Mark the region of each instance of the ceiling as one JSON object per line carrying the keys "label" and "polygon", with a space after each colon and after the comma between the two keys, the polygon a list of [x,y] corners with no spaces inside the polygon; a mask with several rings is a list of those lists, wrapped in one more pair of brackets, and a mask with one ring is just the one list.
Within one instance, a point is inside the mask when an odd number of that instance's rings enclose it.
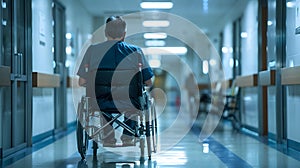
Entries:
{"label": "ceiling", "polygon": [[[195,31],[190,29],[194,24],[197,29],[200,28],[210,40],[217,41],[216,39],[224,28],[226,24],[232,22],[241,16],[249,0],[172,0],[173,4],[173,8],[169,10],[158,10],[162,12],[172,14],[174,15],[167,18],[169,18],[172,25],[166,29],[154,30],[158,32],[162,31],[170,32],[170,30],[177,33],[173,38],[168,36],[166,40],[167,46],[180,46],[184,45],[176,36],[183,37],[180,39],[191,39],[191,41],[186,41],[194,44],[188,46],[190,46],[197,49],[201,55],[205,56],[209,55],[210,49],[207,44],[211,42],[202,39],[203,33],[199,36],[195,35]],[[113,15],[125,15],[139,12],[148,11],[150,10],[145,10],[140,7],[141,0],[80,0],[82,4],[91,15],[101,17],[107,17]],[[136,19],[136,22],[132,21],[128,25],[127,36],[129,31],[138,32],[137,29],[142,26],[141,21],[145,18],[141,17]],[[127,41],[132,41],[139,46],[144,47],[144,40],[141,34],[137,34],[136,36],[127,37]],[[174,66],[176,62],[172,57],[164,57],[162,59],[162,64],[167,65]],[[208,11],[203,10],[203,1],[208,1]],[[183,18],[185,22],[181,22],[176,19],[173,16]],[[163,0],[155,0],[159,2]],[[160,13],[160,17],[164,14]],[[133,23],[137,25],[132,25]],[[164,0],[169,1],[171,0]]]}
{"label": "ceiling", "polygon": [[[219,34],[227,23],[234,20],[239,17],[240,17],[248,1],[252,0],[208,0],[208,10],[204,12],[203,5],[203,1],[207,0],[172,0],[173,4],[173,8],[169,10],[162,10],[160,11],[171,13],[177,15],[186,19],[190,21],[196,25],[205,32],[208,36],[215,36]],[[146,11],[141,8],[140,5],[141,0],[80,0],[82,4],[91,15],[96,16],[101,16],[118,15],[122,15],[137,12]]]}

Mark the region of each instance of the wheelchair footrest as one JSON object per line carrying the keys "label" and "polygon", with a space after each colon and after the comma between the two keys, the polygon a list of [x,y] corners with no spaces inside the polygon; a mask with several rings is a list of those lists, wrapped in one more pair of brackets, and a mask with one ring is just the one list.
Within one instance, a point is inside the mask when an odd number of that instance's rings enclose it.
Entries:
{"label": "wheelchair footrest", "polygon": [[104,141],[103,146],[104,147],[123,147],[136,146],[137,142],[138,139],[133,139],[131,140],[123,141],[123,143],[105,143]]}
{"label": "wheelchair footrest", "polygon": [[111,148],[120,147],[125,147],[136,146],[136,144],[103,144],[103,147],[113,147]]}

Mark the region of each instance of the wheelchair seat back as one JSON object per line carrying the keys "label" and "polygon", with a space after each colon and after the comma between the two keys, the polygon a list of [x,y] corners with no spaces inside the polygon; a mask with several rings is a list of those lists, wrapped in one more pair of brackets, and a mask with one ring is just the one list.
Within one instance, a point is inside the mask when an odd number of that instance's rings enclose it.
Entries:
{"label": "wheelchair seat back", "polygon": [[114,69],[98,69],[92,72],[93,80],[91,87],[94,87],[94,94],[98,105],[101,111],[115,113],[126,111],[135,111],[142,110],[142,105],[141,98],[143,95],[143,85],[141,72],[136,69],[122,69],[118,70]]}

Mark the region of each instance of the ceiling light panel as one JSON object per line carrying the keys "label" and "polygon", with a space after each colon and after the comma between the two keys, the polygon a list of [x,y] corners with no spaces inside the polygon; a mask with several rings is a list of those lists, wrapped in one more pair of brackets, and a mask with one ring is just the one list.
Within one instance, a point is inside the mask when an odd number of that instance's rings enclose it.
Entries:
{"label": "ceiling light panel", "polygon": [[158,47],[165,46],[166,42],[163,40],[148,40],[145,42],[145,46],[151,47],[160,46]]}
{"label": "ceiling light panel", "polygon": [[150,47],[146,48],[142,48],[143,51],[145,55],[183,55],[187,53],[187,48],[185,47]]}
{"label": "ceiling light panel", "polygon": [[146,20],[148,21],[143,21],[143,26],[146,27],[169,27],[170,23],[168,20]]}
{"label": "ceiling light panel", "polygon": [[140,3],[141,8],[146,9],[169,9],[173,8],[173,3],[171,2],[144,2]]}
{"label": "ceiling light panel", "polygon": [[144,36],[145,39],[166,39],[167,38],[167,34],[165,33],[145,33]]}

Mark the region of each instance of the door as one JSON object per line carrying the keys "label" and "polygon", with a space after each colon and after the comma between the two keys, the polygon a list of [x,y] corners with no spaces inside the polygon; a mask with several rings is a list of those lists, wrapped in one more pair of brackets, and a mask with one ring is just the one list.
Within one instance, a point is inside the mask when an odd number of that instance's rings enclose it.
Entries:
{"label": "door", "polygon": [[67,118],[66,99],[67,91],[66,93],[67,75],[67,70],[65,66],[66,55],[65,50],[66,43],[65,34],[65,9],[59,2],[55,1],[54,2],[53,8],[54,32],[54,60],[56,64],[56,66],[54,70],[56,74],[60,74],[60,87],[55,89],[55,131],[60,131],[67,128]]}
{"label": "door", "polygon": [[31,59],[31,49],[28,45],[31,37],[28,27],[29,25],[31,12],[30,12],[31,0],[2,0],[1,8],[2,28],[1,37],[2,41],[1,46],[1,57],[0,66],[10,67],[10,83],[8,86],[0,88],[1,113],[2,143],[3,155],[5,156],[24,148],[30,144],[31,132],[30,121],[31,123],[30,109],[31,97],[29,88],[31,80],[28,80],[29,78],[27,74],[31,73],[31,68],[27,61]]}

